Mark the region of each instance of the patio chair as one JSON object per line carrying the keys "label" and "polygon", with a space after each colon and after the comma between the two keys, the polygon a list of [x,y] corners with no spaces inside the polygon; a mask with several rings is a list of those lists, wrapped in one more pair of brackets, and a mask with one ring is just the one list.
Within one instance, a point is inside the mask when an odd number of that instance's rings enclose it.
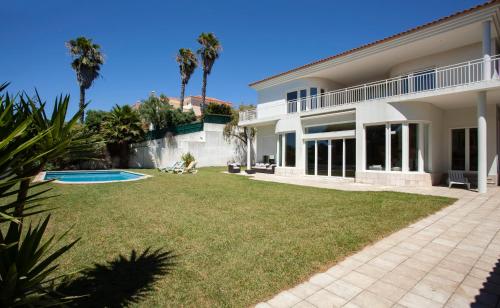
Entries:
{"label": "patio chair", "polygon": [[177,169],[181,168],[183,164],[183,162],[181,161],[176,161],[172,166],[168,166],[163,168],[158,168],[158,171],[163,172],[168,172],[166,173],[173,172]]}
{"label": "patio chair", "polygon": [[189,173],[191,174],[195,174],[199,171],[196,168],[197,161],[193,161],[186,167],[182,166],[181,168],[175,170],[174,173],[181,174],[185,174]]}
{"label": "patio chair", "polygon": [[448,184],[450,189],[453,184],[459,185],[463,185],[467,186],[467,189],[470,190],[470,183],[468,179],[465,176],[463,171],[457,171],[449,170],[448,173]]}

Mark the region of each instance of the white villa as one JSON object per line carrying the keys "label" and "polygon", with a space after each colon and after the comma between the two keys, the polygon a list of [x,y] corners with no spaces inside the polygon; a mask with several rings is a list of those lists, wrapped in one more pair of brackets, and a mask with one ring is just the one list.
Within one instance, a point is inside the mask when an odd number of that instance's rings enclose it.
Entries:
{"label": "white villa", "polygon": [[274,173],[287,176],[302,175],[333,177],[353,177],[356,182],[389,185],[429,186],[445,182],[448,170],[460,170],[477,185],[479,192],[485,192],[488,184],[498,184],[499,123],[500,86],[499,67],[500,1],[495,0],[386,38],[249,84],[259,95],[256,109],[240,113],[240,126],[256,129],[256,140],[247,143],[256,145],[255,152],[248,151],[247,163],[273,160],[277,165]]}

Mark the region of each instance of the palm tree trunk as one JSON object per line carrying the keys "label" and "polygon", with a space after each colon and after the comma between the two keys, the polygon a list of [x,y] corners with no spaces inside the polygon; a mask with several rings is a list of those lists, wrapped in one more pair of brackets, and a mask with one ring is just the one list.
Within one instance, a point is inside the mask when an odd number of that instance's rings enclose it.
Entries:
{"label": "palm tree trunk", "polygon": [[206,93],[207,79],[208,73],[205,69],[203,72],[202,89],[202,102],[201,107],[202,113],[205,109]]}
{"label": "palm tree trunk", "polygon": [[183,80],[181,83],[181,90],[180,103],[180,107],[182,113],[183,110],[184,102],[185,90],[186,84]]}
{"label": "palm tree trunk", "polygon": [[84,122],[85,113],[84,115],[85,96],[85,88],[82,86],[80,86],[80,102],[79,104],[80,108],[82,111],[80,118],[80,120],[83,125]]}

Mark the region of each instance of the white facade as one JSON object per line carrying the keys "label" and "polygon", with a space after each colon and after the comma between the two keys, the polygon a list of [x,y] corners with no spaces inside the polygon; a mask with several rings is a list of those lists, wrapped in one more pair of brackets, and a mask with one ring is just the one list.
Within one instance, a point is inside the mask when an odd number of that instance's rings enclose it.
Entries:
{"label": "white facade", "polygon": [[477,182],[479,191],[485,192],[487,183],[498,183],[499,120],[500,90],[498,46],[499,4],[493,2],[358,49],[357,49],[250,84],[258,93],[257,109],[240,114],[240,125],[257,129],[255,158],[256,163],[275,156],[277,173],[291,175],[353,176],[357,182],[397,185],[427,186],[443,183],[449,170],[462,170],[473,182]]}

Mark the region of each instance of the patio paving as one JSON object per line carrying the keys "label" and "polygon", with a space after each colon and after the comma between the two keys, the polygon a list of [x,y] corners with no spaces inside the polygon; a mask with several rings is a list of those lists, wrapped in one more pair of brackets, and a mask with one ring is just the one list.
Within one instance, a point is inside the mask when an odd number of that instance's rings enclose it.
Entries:
{"label": "patio paving", "polygon": [[259,308],[272,307],[500,307],[500,187],[488,187],[488,193],[483,195],[465,190],[440,187],[425,188],[364,185],[351,182],[324,181],[306,177],[281,177],[265,175],[258,175],[252,179],[346,190],[389,190],[446,196],[459,198],[454,204],[391,235],[347,258],[325,272],[316,274],[306,281],[291,289],[282,292],[266,302],[258,304]]}

